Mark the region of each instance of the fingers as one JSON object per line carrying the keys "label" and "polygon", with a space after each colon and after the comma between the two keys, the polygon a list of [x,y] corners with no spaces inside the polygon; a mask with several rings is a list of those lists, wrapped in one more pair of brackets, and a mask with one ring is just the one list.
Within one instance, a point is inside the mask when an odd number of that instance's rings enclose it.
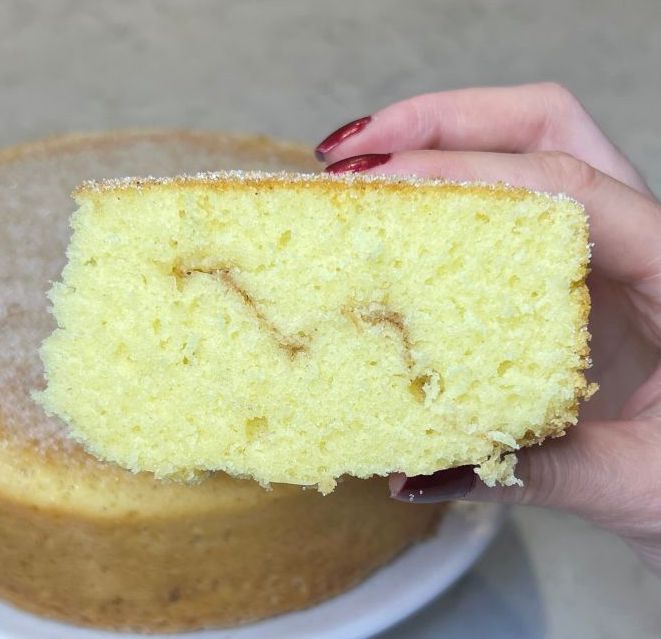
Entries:
{"label": "fingers", "polygon": [[421,95],[389,106],[377,112],[370,118],[361,118],[340,129],[321,143],[317,149],[318,156],[329,163],[358,154],[398,152],[421,149],[484,151],[515,153],[549,150],[563,151],[587,162],[601,171],[643,192],[648,192],[644,181],[627,160],[600,130],[576,98],[561,86],[551,82],[511,87],[477,88]]}
{"label": "fingers", "polygon": [[[661,301],[661,207],[654,201],[567,154],[554,152],[513,155],[509,154],[466,152],[413,151],[384,156],[368,156],[387,160],[374,163],[366,172],[437,177],[458,181],[504,182],[546,192],[565,192],[584,204],[590,218],[591,241],[595,243],[592,265],[606,276],[626,284],[638,283],[647,294]],[[337,164],[358,162],[355,157]],[[327,170],[335,170],[332,164]]]}
{"label": "fingers", "polygon": [[390,478],[391,493],[397,500],[417,502],[430,502],[460,499],[471,501],[525,504],[558,508],[579,514],[628,538],[649,533],[650,525],[657,523],[661,507],[661,434],[658,423],[644,422],[593,422],[582,424],[571,429],[565,437],[545,442],[543,446],[537,446],[519,451],[516,474],[523,482],[523,486],[498,486],[490,489],[477,478],[470,467],[438,472],[431,476],[406,479],[400,474]]}

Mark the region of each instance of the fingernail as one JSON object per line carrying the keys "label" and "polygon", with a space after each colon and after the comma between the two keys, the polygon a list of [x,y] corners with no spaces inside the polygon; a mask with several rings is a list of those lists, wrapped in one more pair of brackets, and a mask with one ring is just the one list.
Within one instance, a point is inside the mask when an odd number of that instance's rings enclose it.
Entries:
{"label": "fingernail", "polygon": [[364,129],[371,120],[371,116],[367,116],[355,120],[341,127],[332,133],[321,142],[315,149],[315,155],[319,161],[324,161],[325,155],[332,150],[349,137],[358,133]]}
{"label": "fingernail", "polygon": [[474,488],[476,477],[473,466],[466,465],[450,469],[439,471],[431,475],[423,475],[407,477],[401,486],[395,488],[395,493],[391,495],[394,499],[416,503],[434,503],[463,498]]}
{"label": "fingernail", "polygon": [[325,171],[329,173],[341,173],[346,172],[355,173],[367,170],[384,164],[388,162],[393,155],[389,153],[384,154],[367,154],[355,156],[338,161],[326,167]]}

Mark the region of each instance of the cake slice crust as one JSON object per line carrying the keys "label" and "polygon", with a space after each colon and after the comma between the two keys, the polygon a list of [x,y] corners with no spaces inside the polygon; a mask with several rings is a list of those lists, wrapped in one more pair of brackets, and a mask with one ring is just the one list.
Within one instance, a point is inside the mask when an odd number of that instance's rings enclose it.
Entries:
{"label": "cake slice crust", "polygon": [[585,284],[589,255],[587,217],[574,200],[500,185],[460,184],[397,178],[227,172],[169,179],[132,179],[87,184],[78,189],[68,264],[50,294],[59,328],[43,343],[42,352],[48,386],[37,399],[69,424],[72,436],[98,457],[161,476],[191,478],[204,471],[218,469],[261,481],[316,485],[327,493],[343,473],[362,477],[398,471],[411,475],[472,463],[486,482],[514,482],[512,451],[525,444],[561,434],[576,421],[579,400],[593,392],[583,373],[589,363],[587,321],[589,298]]}

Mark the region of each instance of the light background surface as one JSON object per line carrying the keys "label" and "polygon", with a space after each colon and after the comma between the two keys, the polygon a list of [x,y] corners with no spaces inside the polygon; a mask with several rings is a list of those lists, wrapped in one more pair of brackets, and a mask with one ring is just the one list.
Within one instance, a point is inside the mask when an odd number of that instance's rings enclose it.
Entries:
{"label": "light background surface", "polygon": [[[58,133],[146,127],[170,127],[265,133],[313,145],[338,125],[399,99],[423,92],[483,84],[512,84],[540,80],[558,80],[574,91],[610,135],[646,175],[653,190],[661,191],[661,137],[658,130],[661,95],[661,3],[657,0],[556,0],[552,2],[503,0],[243,0],[86,0],[0,0],[0,146]],[[382,637],[415,639],[481,637],[517,639],[661,637],[661,582],[647,572],[622,542],[576,519],[559,513],[519,508],[487,554],[451,593]]]}

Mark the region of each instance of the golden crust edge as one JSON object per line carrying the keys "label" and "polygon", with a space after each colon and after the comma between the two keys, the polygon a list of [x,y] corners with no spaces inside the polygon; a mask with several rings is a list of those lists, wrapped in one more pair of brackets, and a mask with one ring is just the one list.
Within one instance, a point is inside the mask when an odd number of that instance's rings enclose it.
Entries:
{"label": "golden crust edge", "polygon": [[126,128],[109,131],[98,131],[63,133],[18,143],[0,149],[0,165],[6,165],[24,158],[66,153],[75,153],[87,149],[105,147],[115,147],[119,143],[125,143],[133,141],[153,142],[178,140],[196,144],[202,147],[216,148],[227,143],[234,145],[245,153],[267,151],[285,156],[289,159],[315,165],[310,148],[302,143],[290,142],[266,135],[237,132],[233,133],[190,129],[169,129],[165,128],[143,129]]}
{"label": "golden crust edge", "polygon": [[[73,190],[72,196],[79,205],[85,198],[93,199],[96,193],[120,193],[135,189],[142,191],[156,188],[179,189],[212,188],[217,191],[240,186],[250,189],[257,187],[269,190],[294,186],[305,188],[318,186],[338,190],[352,187],[363,190],[374,186],[391,191],[414,191],[421,188],[435,188],[451,194],[461,193],[466,195],[487,196],[519,201],[533,197],[550,198],[554,201],[571,202],[584,212],[583,205],[567,194],[544,192],[502,182],[489,183],[477,181],[461,182],[441,178],[421,178],[411,175],[363,174],[282,171],[230,171],[204,172],[190,175],[182,174],[164,178],[150,176],[138,177],[133,176],[117,179],[83,182]],[[299,147],[291,147],[290,152]]]}

